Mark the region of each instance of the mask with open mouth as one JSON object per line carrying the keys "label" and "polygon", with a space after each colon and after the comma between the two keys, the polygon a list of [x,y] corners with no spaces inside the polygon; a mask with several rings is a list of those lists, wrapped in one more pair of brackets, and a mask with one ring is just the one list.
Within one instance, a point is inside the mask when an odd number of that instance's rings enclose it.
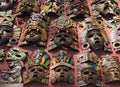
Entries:
{"label": "mask with open mouth", "polygon": [[40,66],[31,66],[30,68],[29,66],[28,72],[28,76],[30,81],[36,80],[39,81],[44,77],[44,68]]}
{"label": "mask with open mouth", "polygon": [[[115,16],[114,18],[113,16],[113,19],[107,21],[109,29],[109,33],[111,40],[111,41],[116,52],[120,51],[120,17]],[[110,49],[110,51],[111,51],[111,50]]]}
{"label": "mask with open mouth", "polygon": [[78,44],[77,37],[77,32],[75,22],[68,17],[66,16],[62,16],[52,21],[50,27],[50,39],[51,37],[50,41],[51,39],[49,46],[49,50],[53,50],[54,49],[62,46],[65,47],[76,50],[78,50],[78,47],[77,42]]}
{"label": "mask with open mouth", "polygon": [[108,55],[103,55],[101,58],[101,60],[102,70],[105,77],[105,83],[115,82],[116,81],[120,81],[120,68],[119,70],[120,64],[117,56],[115,56],[107,54]]}
{"label": "mask with open mouth", "polygon": [[97,71],[93,68],[85,68],[82,70],[81,71],[82,80],[86,81],[84,82],[88,84],[96,82],[97,78]]}
{"label": "mask with open mouth", "polygon": [[26,27],[24,28],[26,28],[23,33],[23,38],[22,36],[21,43],[18,45],[22,46],[30,44],[32,45],[33,44],[41,46],[46,46],[47,37],[47,33],[48,23],[49,19],[48,21],[46,16],[45,18],[42,14],[37,13],[32,15],[31,15],[29,19],[26,24]]}
{"label": "mask with open mouth", "polygon": [[93,50],[102,50],[104,47],[104,43],[107,39],[103,33],[100,31],[105,28],[104,27],[104,26],[101,20],[97,19],[93,17],[89,18],[86,18],[84,21],[84,26],[83,27],[84,29],[81,34],[81,38],[82,48],[84,49],[88,49],[89,48]]}
{"label": "mask with open mouth", "polygon": [[23,0],[20,2],[19,3],[17,6],[16,11],[17,16],[22,16],[20,17],[27,16],[29,15],[30,16],[33,12],[38,13],[40,12],[40,0]]}
{"label": "mask with open mouth", "polygon": [[14,16],[12,15],[12,11],[8,11],[6,12],[1,12],[0,15],[0,44],[4,43],[8,43],[9,41],[9,39],[11,39],[13,35],[14,32],[13,29]]}
{"label": "mask with open mouth", "polygon": [[92,2],[92,5],[93,11],[97,11],[99,15],[106,16],[106,17],[108,16],[111,17],[108,15],[112,15],[110,16],[117,14],[119,15],[120,14],[120,10],[116,1],[114,0],[94,0],[96,1]]}
{"label": "mask with open mouth", "polygon": [[53,57],[55,58],[52,60],[52,65],[51,70],[52,68],[52,74],[53,72],[51,79],[51,83],[53,83],[53,84],[57,82],[63,82],[74,83],[73,68],[74,68],[73,65],[73,61],[72,57],[69,57],[71,56],[67,54],[67,51],[63,50],[61,50],[56,53],[55,54]]}
{"label": "mask with open mouth", "polygon": [[95,30],[88,31],[86,38],[86,41],[90,44],[91,48],[95,50],[102,49],[103,49],[104,45],[104,40],[102,36],[102,35],[98,29],[93,29]]}
{"label": "mask with open mouth", "polygon": [[10,9],[10,8],[12,5],[14,1],[15,0],[0,0],[0,10],[6,10]]}

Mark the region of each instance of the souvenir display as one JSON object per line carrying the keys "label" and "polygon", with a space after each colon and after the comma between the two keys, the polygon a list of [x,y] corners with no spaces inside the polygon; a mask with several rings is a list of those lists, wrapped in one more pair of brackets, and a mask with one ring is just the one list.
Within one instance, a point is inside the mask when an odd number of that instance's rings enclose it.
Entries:
{"label": "souvenir display", "polygon": [[62,87],[66,86],[71,87],[107,87],[112,86],[114,87],[119,86],[120,82],[120,56],[120,0],[0,0],[0,87]]}

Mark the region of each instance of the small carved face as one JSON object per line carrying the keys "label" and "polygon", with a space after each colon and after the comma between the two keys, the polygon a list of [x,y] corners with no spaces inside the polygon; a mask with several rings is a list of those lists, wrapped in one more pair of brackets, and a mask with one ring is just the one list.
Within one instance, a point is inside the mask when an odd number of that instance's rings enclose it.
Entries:
{"label": "small carved face", "polygon": [[40,40],[41,36],[41,31],[36,29],[30,29],[29,31],[28,29],[27,35],[26,33],[25,40],[28,42],[35,42]]}
{"label": "small carved face", "polygon": [[62,31],[57,32],[54,37],[54,42],[58,45],[71,45],[69,44],[73,43],[73,39],[71,38],[73,38],[71,33],[70,33],[66,31],[62,30]]}
{"label": "small carved face", "polygon": [[6,42],[12,37],[13,33],[13,29],[11,27],[7,26],[1,26],[0,31],[0,43],[2,43]]}
{"label": "small carved face", "polygon": [[[99,0],[95,1],[94,5],[95,3],[95,8],[96,10],[105,15],[110,14],[115,14],[115,9],[116,11],[118,7],[119,9],[117,2],[114,1],[116,0],[100,0],[98,1]],[[99,9],[100,10],[98,10],[98,9]]]}
{"label": "small carved face", "polygon": [[89,44],[90,44],[91,48],[95,50],[102,49],[104,45],[104,39],[102,35],[99,30],[92,30],[88,31],[88,32],[86,36],[86,39]]}
{"label": "small carved face", "polygon": [[12,22],[14,21],[14,17],[10,14],[5,13],[7,14],[5,14],[4,12],[4,15],[1,15],[0,13],[0,43],[8,42],[8,41],[13,35],[13,23]]}
{"label": "small carved face", "polygon": [[55,68],[55,76],[58,82],[61,81],[68,81],[68,80],[70,76],[70,68],[65,66],[59,66]]}
{"label": "small carved face", "polygon": [[95,83],[97,80],[97,71],[93,68],[83,68],[85,69],[81,70],[81,76],[83,81],[85,81],[85,83],[90,84],[91,83]]}
{"label": "small carved face", "polygon": [[111,80],[120,80],[120,69],[117,67],[113,67],[109,69],[107,69],[109,70],[105,73],[109,75],[105,78],[107,78]]}
{"label": "small carved face", "polygon": [[3,10],[8,10],[12,4],[13,2],[13,0],[0,0],[0,9]]}
{"label": "small carved face", "polygon": [[31,15],[32,12],[37,12],[35,13],[40,12],[40,4],[39,0],[22,0],[18,5],[16,11],[18,14],[19,12],[21,13],[17,15]]}
{"label": "small carved face", "polygon": [[57,16],[59,16],[63,11],[63,7],[62,3],[54,1],[54,2],[49,1],[49,3],[48,1],[45,5],[45,13],[50,16],[49,14],[51,14],[51,13]]}
{"label": "small carved face", "polygon": [[28,78],[31,82],[32,80],[36,80],[40,81],[44,76],[44,68],[40,66],[31,66],[33,67],[29,67],[28,73],[28,77],[30,78]]}
{"label": "small carved face", "polygon": [[89,16],[89,10],[87,6],[88,5],[84,6],[83,5],[79,3],[76,3],[74,4],[70,7],[70,9],[67,13],[68,16],[73,19],[78,19],[79,18],[83,19],[88,16]]}

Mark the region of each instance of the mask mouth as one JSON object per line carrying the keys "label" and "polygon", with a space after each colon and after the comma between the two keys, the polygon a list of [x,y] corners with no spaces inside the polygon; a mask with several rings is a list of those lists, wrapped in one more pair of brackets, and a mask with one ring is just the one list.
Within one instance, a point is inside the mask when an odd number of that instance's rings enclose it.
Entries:
{"label": "mask mouth", "polygon": [[33,78],[38,78],[38,75],[36,74],[34,74]]}
{"label": "mask mouth", "polygon": [[93,80],[94,78],[90,76],[88,79],[89,80]]}
{"label": "mask mouth", "polygon": [[95,45],[100,45],[100,41],[98,40],[96,40],[95,43]]}
{"label": "mask mouth", "polygon": [[60,41],[61,44],[65,44],[66,40],[65,38],[62,38]]}
{"label": "mask mouth", "polygon": [[114,77],[116,78],[120,77],[118,73],[114,73]]}
{"label": "mask mouth", "polygon": [[60,79],[63,80],[64,80],[65,76],[64,75],[60,75]]}

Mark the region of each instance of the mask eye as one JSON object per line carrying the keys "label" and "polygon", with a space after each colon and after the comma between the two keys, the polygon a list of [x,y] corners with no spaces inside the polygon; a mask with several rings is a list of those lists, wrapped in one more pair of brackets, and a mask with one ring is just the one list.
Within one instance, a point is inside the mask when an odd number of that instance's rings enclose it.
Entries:
{"label": "mask eye", "polygon": [[94,34],[90,34],[86,37],[89,38],[90,38],[94,36]]}

